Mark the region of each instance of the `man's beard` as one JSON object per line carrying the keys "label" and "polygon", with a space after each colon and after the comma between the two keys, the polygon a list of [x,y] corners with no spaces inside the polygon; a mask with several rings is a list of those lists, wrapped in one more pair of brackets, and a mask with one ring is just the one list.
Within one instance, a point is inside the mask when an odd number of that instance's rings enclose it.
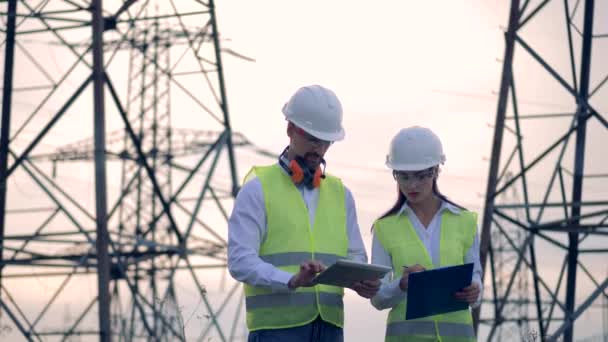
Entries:
{"label": "man's beard", "polygon": [[[306,163],[306,166],[312,171],[316,170],[317,166],[318,168],[322,159],[320,155],[314,152],[310,152],[305,154],[304,154],[303,158]],[[315,160],[310,160],[309,158],[313,158]]]}

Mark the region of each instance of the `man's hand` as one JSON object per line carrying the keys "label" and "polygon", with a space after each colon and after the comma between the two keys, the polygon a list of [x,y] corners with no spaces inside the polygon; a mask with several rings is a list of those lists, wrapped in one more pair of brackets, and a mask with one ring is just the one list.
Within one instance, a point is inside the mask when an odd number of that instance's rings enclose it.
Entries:
{"label": "man's hand", "polygon": [[326,267],[318,261],[310,260],[301,264],[299,272],[292,277],[288,282],[288,286],[290,289],[294,289],[298,287],[306,287],[315,286],[312,282],[317,273],[324,271]]}
{"label": "man's hand", "polygon": [[424,267],[418,264],[415,265],[410,267],[404,267],[403,273],[401,279],[399,283],[399,286],[402,291],[406,292],[408,287],[408,277],[410,273],[411,273],[423,271],[426,269]]}
{"label": "man's hand", "polygon": [[470,305],[474,304],[477,300],[480,292],[480,289],[479,285],[475,282],[472,283],[472,284],[464,288],[460,291],[454,294],[454,298],[458,300],[466,302]]}
{"label": "man's hand", "polygon": [[366,280],[358,282],[353,283],[350,288],[352,289],[363,298],[368,298],[368,299],[372,297],[376,294],[380,287],[381,282],[378,278],[377,280]]}

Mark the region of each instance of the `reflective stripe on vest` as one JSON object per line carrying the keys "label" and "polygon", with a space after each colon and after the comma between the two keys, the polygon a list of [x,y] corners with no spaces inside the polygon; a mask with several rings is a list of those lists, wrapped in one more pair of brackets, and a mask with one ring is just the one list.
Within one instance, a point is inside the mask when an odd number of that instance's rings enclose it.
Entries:
{"label": "reflective stripe on vest", "polygon": [[[252,171],[258,178],[262,186],[267,223],[267,234],[259,249],[259,258],[283,271],[293,274],[298,272],[300,263],[310,260],[317,260],[327,266],[333,264],[336,260],[346,258],[348,250],[348,239],[346,225],[345,193],[341,180],[328,174],[318,189],[319,197],[314,219],[314,227],[310,226],[309,213],[301,194],[292,181],[278,165],[255,167]],[[276,293],[269,287],[256,287],[245,284],[247,323],[249,330],[288,328],[307,324],[320,315],[323,320],[338,326],[343,326],[343,289],[335,286],[319,285],[312,287],[302,287],[286,293]]]}
{"label": "reflective stripe on vest", "polygon": [[[281,266],[299,265],[306,261],[311,260],[311,253],[307,252],[288,252],[286,253],[281,253],[271,254],[260,256],[261,259],[266,262],[278,267]],[[322,253],[314,253],[314,260],[321,261],[326,267],[334,263],[339,259],[343,259],[345,258],[334,254]]]}
{"label": "reflective stripe on vest", "polygon": [[[316,298],[315,292],[296,292],[292,293],[277,293],[253,296],[246,297],[246,306],[248,310],[252,309],[289,306],[305,306],[310,305],[315,302]],[[343,308],[343,300],[342,295],[329,293],[319,293],[319,304]]]}
{"label": "reflective stripe on vest", "polygon": [[[427,269],[432,269],[436,266],[447,266],[463,264],[466,253],[475,240],[477,214],[462,210],[458,215],[446,209],[441,215],[441,231],[439,257],[439,265],[434,265],[424,245],[418,236],[407,215],[403,214],[389,216],[377,221],[374,226],[375,235],[382,246],[391,257],[393,265],[393,269],[398,270],[404,265],[420,264]],[[416,320],[406,321],[406,298],[392,308],[388,318],[386,336],[411,338],[415,335],[421,337],[452,337],[470,341],[475,339],[470,311],[465,310],[427,317]]]}
{"label": "reflective stripe on vest", "polygon": [[[389,336],[418,335],[435,335],[435,321],[401,321],[399,322],[389,323],[386,330],[386,335]],[[469,324],[441,322],[437,322],[438,332],[440,336],[475,338],[474,328]]]}

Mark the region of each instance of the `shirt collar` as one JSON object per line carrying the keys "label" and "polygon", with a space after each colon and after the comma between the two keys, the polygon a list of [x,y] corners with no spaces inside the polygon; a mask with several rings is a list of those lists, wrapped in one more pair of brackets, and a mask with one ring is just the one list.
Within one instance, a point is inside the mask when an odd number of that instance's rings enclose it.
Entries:
{"label": "shirt collar", "polygon": [[[286,165],[288,165],[290,164],[290,160],[287,158],[287,154],[285,153],[279,156],[280,161]],[[281,170],[287,174],[289,173],[282,167],[281,166]]]}
{"label": "shirt collar", "polygon": [[[448,202],[444,200],[442,200],[442,202],[438,212],[440,213],[444,211],[444,210],[448,210],[454,214],[459,215],[461,211],[461,209]],[[405,202],[397,214],[399,215],[406,214],[413,209]]]}
{"label": "shirt collar", "polygon": [[[281,162],[285,165],[289,166],[290,165],[290,161],[287,156],[287,154],[286,152],[282,154],[279,157],[280,162],[277,162],[277,164],[282,172],[290,178],[291,178],[290,174],[289,173],[280,163]],[[301,189],[306,188],[302,183],[298,184],[294,183],[294,186],[295,184],[296,188]]]}

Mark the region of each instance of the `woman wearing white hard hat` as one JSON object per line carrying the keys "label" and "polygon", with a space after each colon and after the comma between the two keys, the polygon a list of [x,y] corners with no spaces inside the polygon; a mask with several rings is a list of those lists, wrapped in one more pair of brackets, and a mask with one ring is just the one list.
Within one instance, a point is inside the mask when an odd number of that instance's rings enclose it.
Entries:
{"label": "woman wearing white hard hat", "polygon": [[449,200],[439,192],[437,184],[441,164],[445,162],[441,141],[430,129],[417,126],[402,129],[392,140],[385,164],[391,169],[398,188],[398,197],[396,202],[388,211],[375,221],[373,229],[372,263],[393,267],[393,273],[384,277],[379,291],[371,300],[373,306],[380,310],[389,309],[385,341],[476,341],[470,310],[463,310],[406,321],[406,305],[409,273],[441,267],[473,263],[473,276],[470,285],[455,293],[454,297],[474,307],[479,305],[481,297],[481,268],[479,260],[479,239],[477,231],[477,214],[469,211]]}

